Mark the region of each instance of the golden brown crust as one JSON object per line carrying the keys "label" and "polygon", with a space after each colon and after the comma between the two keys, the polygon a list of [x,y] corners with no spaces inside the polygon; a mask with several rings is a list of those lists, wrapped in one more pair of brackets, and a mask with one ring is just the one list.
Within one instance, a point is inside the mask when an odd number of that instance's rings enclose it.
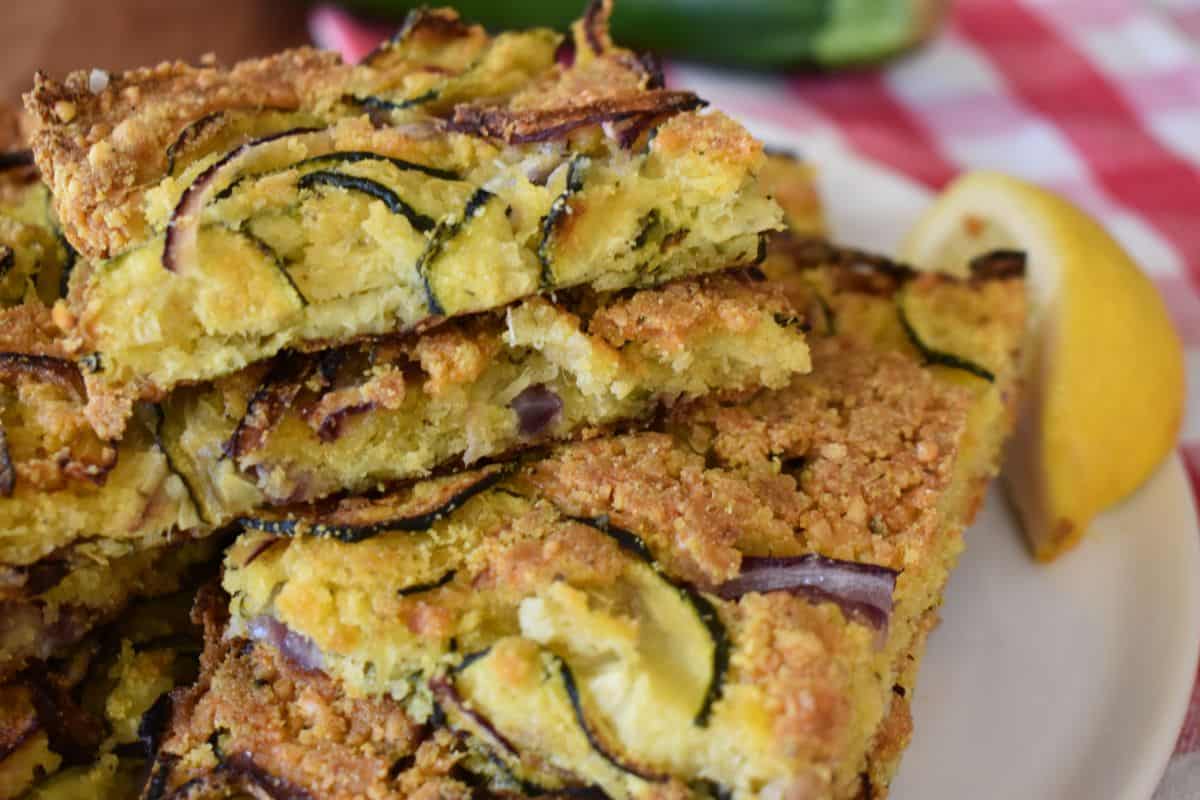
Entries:
{"label": "golden brown crust", "polygon": [[49,356],[60,359],[68,358],[60,328],[55,323],[51,309],[38,302],[31,302],[0,310],[0,353],[15,353]]}
{"label": "golden brown crust", "polygon": [[176,62],[109,75],[107,87],[94,94],[89,87],[90,71],[73,72],[61,84],[39,71],[25,104],[38,123],[33,142],[39,165],[56,198],[56,209],[73,244],[90,258],[100,258],[119,250],[144,235],[144,218],[136,207],[145,188],[163,176],[169,144],[188,123],[215,112],[234,109],[295,108],[306,102],[324,81],[333,80],[346,69],[336,54],[302,48],[262,59],[243,62],[228,70]]}
{"label": "golden brown crust", "polygon": [[[939,531],[937,499],[950,480],[955,456],[972,400],[969,390],[945,383],[903,354],[873,352],[844,339],[826,339],[813,342],[813,376],[796,378],[790,391],[763,393],[739,405],[727,406],[716,400],[700,400],[677,412],[678,425],[687,424],[693,443],[708,438],[707,449],[720,463],[765,470],[773,461],[800,468],[799,487],[807,501],[798,514],[784,516],[805,531],[807,543],[832,557],[865,560],[901,569],[910,548],[929,549]],[[878,533],[868,538],[861,535],[864,526]]]}
{"label": "golden brown crust", "polygon": [[242,754],[257,770],[329,800],[364,797],[381,798],[467,796],[467,787],[449,776],[462,754],[455,754],[456,743],[447,730],[432,736],[405,714],[399,703],[389,698],[351,698],[325,674],[299,669],[269,647],[223,638],[224,628],[208,612],[202,676],[194,687],[175,693],[170,733],[160,754],[160,769],[171,762],[162,760],[163,753],[185,758],[169,768],[169,789],[218,770],[218,759],[210,744],[215,733],[224,754]]}
{"label": "golden brown crust", "polygon": [[[762,549],[800,536],[799,547],[838,558],[865,561],[900,569],[918,553],[938,549],[942,530],[936,502],[949,481],[971,400],[970,391],[943,382],[901,353],[879,353],[839,338],[813,344],[814,373],[796,378],[787,390],[758,392],[735,403],[711,398],[679,405],[667,421],[676,437],[653,433],[599,439],[565,447],[530,468],[530,478],[541,492],[574,515],[612,514],[615,524],[642,532],[648,539],[675,542],[667,551],[688,553],[669,568],[703,585],[733,576],[740,565],[739,552],[779,555]],[[676,441],[686,441],[695,452],[677,446]]]}
{"label": "golden brown crust", "polygon": [[66,359],[60,333],[49,310],[36,301],[0,311],[0,432],[4,432],[3,454],[11,471],[12,485],[32,486],[42,491],[58,491],[72,481],[100,482],[116,462],[117,448],[98,438],[87,418],[83,380],[74,363]]}
{"label": "golden brown crust", "polygon": [[[393,42],[385,46],[359,66],[344,65],[335,54],[301,48],[226,69],[175,62],[106,76],[108,84],[93,93],[92,72],[73,72],[61,83],[40,72],[24,102],[39,123],[33,145],[69,239],[88,258],[101,259],[117,254],[148,234],[141,198],[166,172],[169,146],[188,125],[224,111],[301,110],[326,123],[363,113],[361,98],[436,75],[465,75],[500,37],[489,39],[479,26],[464,26],[453,11],[425,12]],[[436,98],[412,112],[418,115],[402,135],[422,137],[454,130],[512,143],[559,138],[580,127],[610,123],[628,127],[634,138],[662,119],[671,118],[661,129],[663,153],[706,150],[723,163],[755,163],[761,148],[741,127],[721,116],[689,114],[704,103],[690,93],[662,89],[640,59],[610,44],[603,11],[575,34],[603,48],[598,51],[582,46],[570,67],[526,62],[516,53],[493,98],[483,86],[453,99]]]}
{"label": "golden brown crust", "polygon": [[591,318],[588,329],[604,338],[612,346],[619,348],[631,341],[643,342],[663,353],[679,352],[699,334],[713,330],[722,330],[734,333],[747,333],[760,324],[763,312],[790,315],[792,310],[781,290],[771,284],[755,282],[743,273],[706,277],[699,280],[676,282],[654,291],[639,292],[626,299],[605,306]]}

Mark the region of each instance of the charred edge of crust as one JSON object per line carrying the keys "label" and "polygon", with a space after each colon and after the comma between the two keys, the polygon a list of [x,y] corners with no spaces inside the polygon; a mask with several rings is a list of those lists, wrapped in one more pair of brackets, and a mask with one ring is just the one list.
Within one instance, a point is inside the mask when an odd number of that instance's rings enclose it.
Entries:
{"label": "charred edge of crust", "polygon": [[64,688],[53,684],[47,676],[34,669],[25,671],[25,680],[31,691],[31,697],[39,725],[46,733],[51,749],[62,757],[67,764],[83,764],[94,758],[104,736],[102,721],[79,706]]}
{"label": "charred edge of crust", "polygon": [[82,377],[76,365],[68,360],[51,356],[8,352],[0,354],[0,381],[13,380],[26,377],[57,385],[73,393],[78,400],[83,401],[87,396]]}
{"label": "charred edge of crust", "polygon": [[211,798],[236,796],[236,792],[253,792],[253,796],[260,796],[260,792],[272,800],[312,800],[312,795],[304,788],[281,777],[272,774],[259,766],[247,753],[235,753],[225,758],[211,771],[190,780],[166,794],[166,784],[175,759],[162,759],[156,764],[164,767],[153,773],[144,796],[147,800],[207,800]]}
{"label": "charred edge of crust", "polygon": [[[944,273],[919,271],[911,266],[882,255],[847,246],[838,245],[823,239],[800,237],[786,231],[770,234],[771,244],[782,249],[802,270],[832,267],[838,270],[835,280],[837,290],[881,296],[891,296],[904,284],[923,276],[934,276],[940,280],[951,282],[963,282],[958,278]],[[1025,276],[1026,256],[1023,251],[998,249],[974,257],[969,263],[971,281],[981,282],[1015,279]]]}
{"label": "charred edge of crust", "polygon": [[446,8],[432,9],[422,6],[409,11],[396,33],[365,56],[360,63],[370,65],[395,46],[402,43],[410,37],[425,32],[448,39],[459,38],[471,34],[472,26],[462,20],[456,11]]}
{"label": "charred edge of crust", "polygon": [[518,111],[478,105],[464,105],[456,107],[448,126],[450,130],[501,140],[511,144],[536,143],[555,139],[583,126],[650,116],[655,117],[695,110],[707,104],[692,92],[655,89],[566,108]]}
{"label": "charred edge of crust", "polygon": [[1015,279],[1025,277],[1027,259],[1025,251],[1007,249],[997,249],[975,257],[970,261],[969,266],[972,278],[980,280],[1002,280]]}

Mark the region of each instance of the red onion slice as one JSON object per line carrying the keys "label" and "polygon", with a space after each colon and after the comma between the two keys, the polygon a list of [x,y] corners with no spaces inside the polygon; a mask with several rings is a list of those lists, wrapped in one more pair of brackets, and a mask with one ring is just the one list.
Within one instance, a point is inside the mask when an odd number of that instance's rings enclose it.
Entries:
{"label": "red onion slice", "polygon": [[2,423],[0,423],[0,497],[11,497],[15,487],[16,473],[8,446],[6,433]]}
{"label": "red onion slice", "polygon": [[751,592],[787,591],[815,602],[834,602],[849,616],[862,620],[877,630],[886,630],[892,609],[897,571],[876,565],[831,559],[815,554],[791,557],[743,557],[741,575],[718,586],[714,593],[723,599],[735,600]]}
{"label": "red onion slice", "polygon": [[569,37],[563,39],[556,49],[554,55],[555,62],[563,69],[570,69],[574,64],[576,57],[576,49],[574,40]]}
{"label": "red onion slice", "polygon": [[324,667],[323,655],[310,638],[291,629],[283,623],[269,615],[258,615],[247,622],[247,633],[251,639],[271,645],[285,658],[299,668],[309,671],[322,671]]}
{"label": "red onion slice", "polygon": [[594,54],[600,57],[611,45],[608,30],[608,25],[612,4],[611,0],[591,0],[583,13],[581,24],[587,44]]}
{"label": "red onion slice", "polygon": [[509,406],[517,414],[519,431],[522,437],[534,437],[543,432],[559,418],[563,409],[563,400],[543,383],[530,385],[513,398]]}
{"label": "red onion slice", "polygon": [[334,137],[329,129],[296,128],[251,140],[235,148],[201,172],[182,194],[167,223],[162,260],[163,267],[172,273],[195,263],[201,212],[218,191],[229,183],[229,179],[244,171],[250,164],[274,149],[285,150],[295,145],[303,146],[308,157],[323,155],[335,149]]}

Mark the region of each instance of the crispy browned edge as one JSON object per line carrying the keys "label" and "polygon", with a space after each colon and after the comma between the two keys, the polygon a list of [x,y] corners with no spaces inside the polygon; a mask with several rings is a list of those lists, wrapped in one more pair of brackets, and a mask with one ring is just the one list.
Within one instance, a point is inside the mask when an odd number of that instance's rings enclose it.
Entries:
{"label": "crispy browned edge", "polygon": [[[928,637],[941,622],[938,608],[930,608],[920,623],[920,632],[907,652],[901,655],[890,710],[882,723],[867,755],[867,770],[863,775],[860,792],[853,800],[887,800],[890,792],[890,784],[914,732],[911,706],[919,670]],[[990,456],[987,471],[973,477],[961,523],[964,530],[972,524],[982,507],[990,482],[1000,468],[1001,448]],[[1004,425],[1007,433],[997,441],[1006,441],[1015,424],[1022,381],[1017,377],[1005,395],[1006,399]]]}
{"label": "crispy browned edge", "polygon": [[87,257],[97,260],[123,248],[142,234],[141,212],[133,206],[147,187],[164,175],[166,146],[184,124],[218,110],[268,107],[295,108],[316,95],[322,82],[334,80],[347,69],[336,54],[305,47],[238,64],[227,70],[211,66],[171,62],[111,75],[107,87],[98,93],[89,91],[89,71],[73,72],[61,83],[40,72],[35,76],[34,87],[26,96],[26,107],[38,122],[32,143],[38,164],[55,197],[55,206],[71,244]]}
{"label": "crispy browned edge", "polygon": [[[91,71],[76,71],[60,82],[39,71],[24,104],[37,123],[32,144],[68,239],[87,259],[105,259],[144,237],[146,225],[140,200],[144,191],[163,177],[168,145],[186,124],[219,111],[268,108],[328,110],[340,102],[350,79],[374,68],[346,65],[336,53],[301,48],[223,68],[174,62],[108,75],[107,85],[97,92],[90,91]],[[633,53],[612,46],[606,29],[611,0],[594,3],[574,34],[598,49],[593,66],[577,75],[572,69],[561,73],[557,84],[535,86],[518,104],[458,105],[440,122],[446,128],[509,141],[534,141],[587,122],[620,121],[695,109],[704,103],[690,93],[664,89],[657,85],[658,75]],[[721,136],[733,153],[749,147],[707,116],[685,135],[701,140]],[[422,35],[447,41],[466,34],[485,36],[479,26],[429,25]],[[459,23],[454,11],[424,12],[432,20]],[[739,138],[752,142],[743,130]]]}

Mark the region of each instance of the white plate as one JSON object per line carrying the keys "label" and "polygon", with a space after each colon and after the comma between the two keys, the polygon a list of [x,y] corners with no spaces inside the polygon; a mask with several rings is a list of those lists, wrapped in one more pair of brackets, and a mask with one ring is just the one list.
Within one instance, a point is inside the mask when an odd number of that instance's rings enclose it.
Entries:
{"label": "white plate", "polygon": [[[977,523],[967,532],[967,548],[947,590],[942,624],[930,639],[914,704],[915,734],[893,787],[892,800],[1147,800],[1151,796],[1173,748],[1195,678],[1200,637],[1200,540],[1191,493],[1180,460],[1173,456],[1135,496],[1100,519],[1081,547],[1052,565],[1035,564],[1028,556],[1009,508],[995,487]],[[799,140],[794,134],[751,122],[748,126],[767,143],[799,152],[818,166],[823,197],[835,239],[889,253],[931,198],[927,190],[884,168],[857,158],[829,140]]]}

